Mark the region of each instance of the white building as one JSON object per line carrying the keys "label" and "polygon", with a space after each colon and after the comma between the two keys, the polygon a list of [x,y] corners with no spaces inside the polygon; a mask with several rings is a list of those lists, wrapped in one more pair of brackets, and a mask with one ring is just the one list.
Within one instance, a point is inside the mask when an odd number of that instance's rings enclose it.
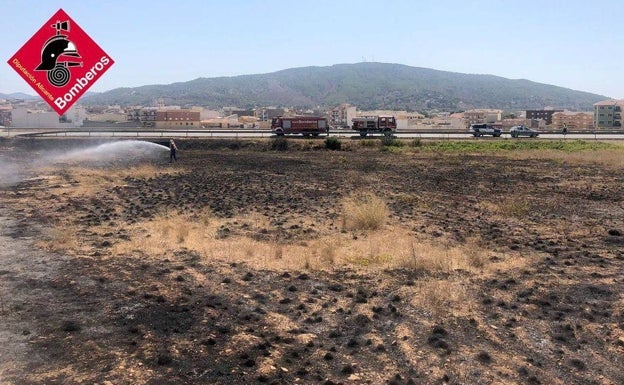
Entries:
{"label": "white building", "polygon": [[350,127],[352,123],[352,119],[356,117],[356,107],[351,105],[347,103],[344,103],[337,107],[330,110],[329,113],[330,121],[330,125],[334,126],[343,127]]}
{"label": "white building", "polygon": [[64,115],[60,116],[55,112],[43,111],[34,111],[21,107],[13,109],[11,113],[12,128],[53,128],[64,129],[81,127],[86,117],[86,111],[84,107],[80,106],[72,106]]}

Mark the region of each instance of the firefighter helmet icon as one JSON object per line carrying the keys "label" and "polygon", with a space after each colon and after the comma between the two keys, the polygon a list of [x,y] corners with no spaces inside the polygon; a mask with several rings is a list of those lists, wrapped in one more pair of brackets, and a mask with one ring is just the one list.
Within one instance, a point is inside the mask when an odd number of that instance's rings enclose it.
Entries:
{"label": "firefighter helmet icon", "polygon": [[70,28],[69,21],[58,21],[50,26],[56,30],[55,35],[46,41],[41,52],[41,62],[35,71],[47,71],[47,77],[50,84],[57,87],[61,87],[68,83],[71,77],[68,67],[82,66],[82,62],[76,61],[72,61],[71,58],[81,58],[74,43],[69,40],[67,35],[60,34],[63,30],[69,32]]}
{"label": "firefighter helmet icon", "polygon": [[43,23],[33,35],[7,62],[32,88],[38,94],[60,115],[65,114],[100,78],[115,62],[63,9],[59,10]]}

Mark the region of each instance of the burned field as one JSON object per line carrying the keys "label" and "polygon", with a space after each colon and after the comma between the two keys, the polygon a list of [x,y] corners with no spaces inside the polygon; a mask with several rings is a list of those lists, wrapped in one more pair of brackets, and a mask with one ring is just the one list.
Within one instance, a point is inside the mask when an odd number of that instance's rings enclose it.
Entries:
{"label": "burned field", "polygon": [[397,151],[353,144],[343,151],[331,151],[299,140],[286,151],[274,151],[268,142],[179,141],[179,162],[169,165],[166,153],[130,163],[128,157],[96,164],[64,162],[29,168],[35,158],[59,141],[24,142],[18,140],[1,143],[1,154],[24,167],[24,178],[0,188],[2,225],[0,235],[0,383],[16,384],[486,384],[619,384],[624,382],[624,187],[622,148],[573,154],[554,151],[448,152],[405,147]]}

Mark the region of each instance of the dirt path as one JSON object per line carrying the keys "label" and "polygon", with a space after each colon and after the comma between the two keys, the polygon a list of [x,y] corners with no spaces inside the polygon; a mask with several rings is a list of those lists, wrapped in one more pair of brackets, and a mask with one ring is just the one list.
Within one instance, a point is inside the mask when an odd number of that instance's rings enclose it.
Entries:
{"label": "dirt path", "polygon": [[28,367],[43,362],[46,358],[40,356],[30,348],[31,342],[37,338],[38,333],[35,318],[45,308],[45,304],[53,303],[53,293],[46,290],[40,290],[41,283],[52,280],[57,274],[58,269],[64,263],[65,257],[53,254],[45,254],[33,245],[38,230],[34,229],[35,224],[25,224],[9,216],[7,211],[3,209],[0,213],[0,342],[0,384],[11,383],[21,377]]}

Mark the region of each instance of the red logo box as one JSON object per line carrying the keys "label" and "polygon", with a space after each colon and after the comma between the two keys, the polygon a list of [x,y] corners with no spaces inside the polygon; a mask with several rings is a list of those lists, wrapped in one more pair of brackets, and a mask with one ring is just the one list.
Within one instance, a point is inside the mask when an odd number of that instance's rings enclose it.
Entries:
{"label": "red logo box", "polygon": [[63,114],[115,63],[79,26],[74,20],[60,8],[7,62],[59,115]]}

